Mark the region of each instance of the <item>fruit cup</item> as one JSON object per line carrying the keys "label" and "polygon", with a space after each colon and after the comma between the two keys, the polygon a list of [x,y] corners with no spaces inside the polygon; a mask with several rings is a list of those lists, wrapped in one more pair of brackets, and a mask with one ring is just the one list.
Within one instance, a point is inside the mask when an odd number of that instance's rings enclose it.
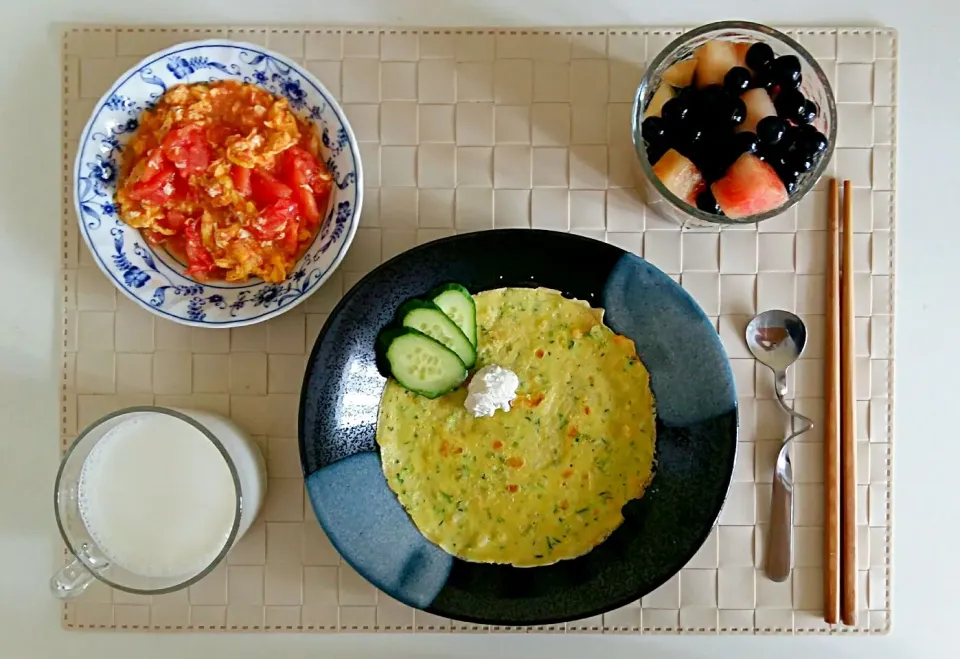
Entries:
{"label": "fruit cup", "polygon": [[632,138],[647,184],[649,205],[659,214],[686,226],[754,223],[782,214],[814,187],[832,157],[837,127],[836,105],[831,86],[819,64],[800,44],[777,30],[755,23],[732,21],[707,24],[682,34],[657,55],[648,68],[636,92],[632,117]]}

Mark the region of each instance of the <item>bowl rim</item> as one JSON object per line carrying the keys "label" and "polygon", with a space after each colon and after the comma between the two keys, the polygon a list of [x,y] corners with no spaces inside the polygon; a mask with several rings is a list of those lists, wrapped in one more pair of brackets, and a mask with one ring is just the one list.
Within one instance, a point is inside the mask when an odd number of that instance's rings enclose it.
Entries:
{"label": "bowl rim", "polygon": [[[821,66],[814,56],[798,42],[785,33],[766,25],[750,21],[732,20],[708,23],[683,32],[665,46],[661,50],[648,66],[635,93],[631,117],[631,133],[635,154],[645,177],[672,207],[688,216],[688,220],[694,220],[713,225],[740,225],[755,224],[782,214],[800,201],[816,186],[832,159],[836,143],[838,117],[835,97],[832,86]],[[647,91],[653,81],[654,75],[668,57],[687,41],[717,30],[736,30],[757,32],[788,47],[813,70],[824,91],[826,99],[826,111],[830,118],[827,149],[811,173],[785,203],[772,210],[742,218],[734,219],[705,212],[683,201],[664,186],[656,175],[647,157],[641,130],[642,124],[642,104]]]}
{"label": "bowl rim", "polygon": [[[72,195],[74,210],[83,240],[100,270],[123,295],[155,315],[186,326],[216,329],[253,325],[278,316],[302,303],[329,280],[344,260],[357,232],[364,196],[364,179],[359,147],[352,127],[337,99],[315,75],[295,61],[267,47],[244,41],[218,38],[182,42],[147,55],[116,78],[96,102],[77,140],[78,149],[74,159],[72,177]],[[355,183],[355,202],[342,244],[326,271],[309,289],[289,303],[251,318],[233,319],[219,322],[206,320],[198,321],[168,312],[161,307],[153,306],[135,295],[119,282],[94,245],[82,219],[79,196],[79,181],[84,152],[83,145],[87,140],[96,121],[111,96],[140,70],[166,57],[187,50],[210,47],[249,50],[272,58],[288,67],[316,88],[328,106],[337,117],[346,134],[349,148],[354,161]],[[189,281],[205,287],[235,289],[240,287],[225,287],[197,281],[182,273],[176,273]],[[261,280],[243,288],[252,289],[273,285]],[[317,120],[301,117],[312,126],[317,126]],[[144,241],[145,248],[154,255],[156,251]],[[275,285],[283,285],[289,278]]]}

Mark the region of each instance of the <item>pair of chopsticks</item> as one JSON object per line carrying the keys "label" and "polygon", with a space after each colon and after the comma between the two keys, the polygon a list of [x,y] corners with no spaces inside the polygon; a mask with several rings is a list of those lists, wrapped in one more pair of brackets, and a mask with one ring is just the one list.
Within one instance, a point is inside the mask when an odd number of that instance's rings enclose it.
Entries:
{"label": "pair of chopsticks", "polygon": [[842,226],[842,241],[841,234],[839,181],[832,178],[829,189],[826,336],[824,452],[825,461],[824,578],[824,621],[834,624],[855,625],[857,608],[856,519],[856,443],[855,356],[852,203],[851,181],[843,181]]}

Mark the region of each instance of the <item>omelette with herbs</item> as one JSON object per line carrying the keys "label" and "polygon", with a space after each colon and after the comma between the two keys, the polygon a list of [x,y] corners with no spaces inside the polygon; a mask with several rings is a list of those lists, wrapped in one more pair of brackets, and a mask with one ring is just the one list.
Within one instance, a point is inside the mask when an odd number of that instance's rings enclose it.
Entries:
{"label": "omelette with herbs", "polygon": [[653,475],[655,440],[654,402],[647,372],[631,340],[616,334],[602,323],[603,311],[546,289],[504,288],[473,295],[476,309],[476,368],[494,364],[514,372],[520,384],[508,411],[498,410],[491,416],[474,416],[465,408],[466,386],[433,398],[412,392],[391,378],[382,397],[377,433],[385,478],[425,538],[452,554],[467,561],[539,566],[583,555],[604,541],[623,521],[622,506],[642,496]]}
{"label": "omelette with herbs", "polygon": [[332,189],[332,177],[319,156],[320,141],[314,130],[292,112],[288,101],[252,84],[227,81],[179,85],[167,91],[154,107],[144,112],[134,136],[124,150],[117,201],[121,220],[142,231],[149,244],[163,247],[187,264],[186,273],[199,281],[219,280],[242,282],[256,276],[268,282],[283,282],[316,235]]}

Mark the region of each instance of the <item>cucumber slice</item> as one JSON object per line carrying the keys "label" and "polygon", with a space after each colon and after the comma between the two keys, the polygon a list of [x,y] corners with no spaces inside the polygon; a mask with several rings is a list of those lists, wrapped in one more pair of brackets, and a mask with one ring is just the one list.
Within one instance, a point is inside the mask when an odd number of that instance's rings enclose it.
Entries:
{"label": "cucumber slice", "polygon": [[476,363],[476,349],[460,328],[432,302],[418,299],[412,299],[401,305],[397,313],[397,319],[400,325],[418,330],[435,340],[454,352],[468,369]]}
{"label": "cucumber slice", "polygon": [[393,377],[406,389],[432,399],[452,391],[465,381],[468,372],[462,361],[456,354],[428,336],[417,330],[405,327],[389,327],[381,332],[378,338],[378,343],[390,367]]}
{"label": "cucumber slice", "polygon": [[456,283],[451,283],[434,288],[427,296],[435,305],[457,325],[476,349],[478,343],[476,316],[476,306],[473,298],[466,288]]}

